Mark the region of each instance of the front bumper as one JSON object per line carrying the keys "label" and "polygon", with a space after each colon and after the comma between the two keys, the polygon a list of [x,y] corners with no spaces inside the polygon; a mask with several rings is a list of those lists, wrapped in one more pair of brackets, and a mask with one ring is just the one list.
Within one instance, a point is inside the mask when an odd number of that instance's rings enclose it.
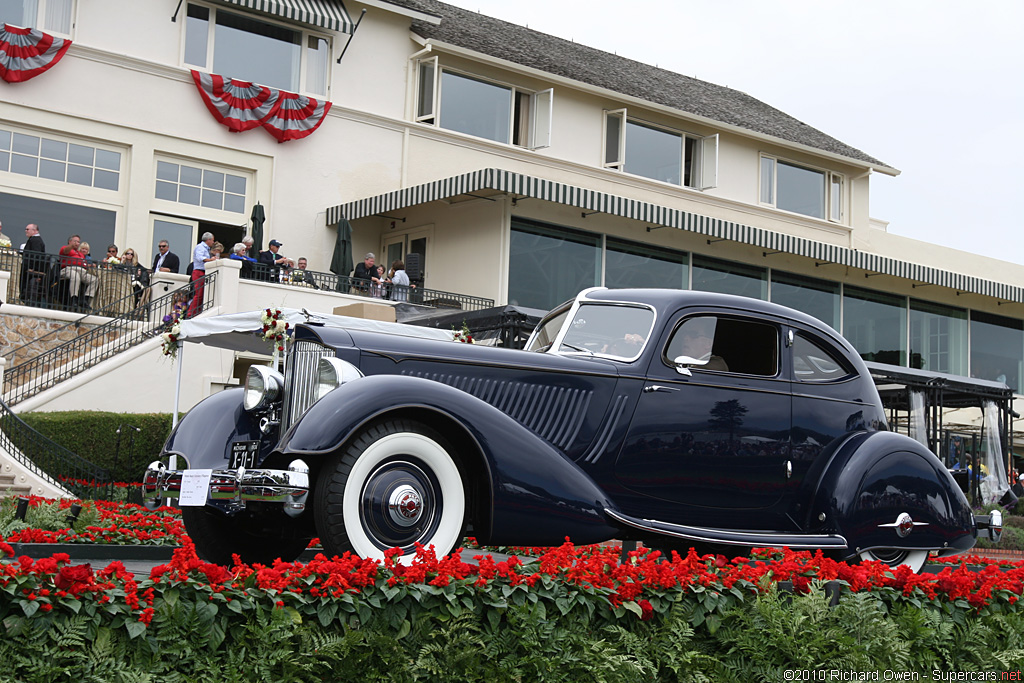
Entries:
{"label": "front bumper", "polygon": [[983,531],[991,542],[998,542],[1001,538],[1003,527],[1003,519],[1002,512],[998,510],[993,510],[987,515],[974,515],[974,520],[980,537]]}
{"label": "front bumper", "polygon": [[[206,501],[220,501],[232,503],[239,508],[244,508],[247,501],[283,504],[285,512],[291,516],[299,516],[305,509],[310,486],[307,465],[301,460],[295,460],[284,470],[259,468],[249,469],[242,467],[237,469],[191,470],[200,476],[202,486],[206,488]],[[182,483],[186,470],[169,470],[162,462],[154,461],[148,467],[143,478],[142,489],[144,503],[149,510],[158,507],[164,499],[179,500],[182,496]],[[208,484],[205,477],[208,471],[209,475]]]}

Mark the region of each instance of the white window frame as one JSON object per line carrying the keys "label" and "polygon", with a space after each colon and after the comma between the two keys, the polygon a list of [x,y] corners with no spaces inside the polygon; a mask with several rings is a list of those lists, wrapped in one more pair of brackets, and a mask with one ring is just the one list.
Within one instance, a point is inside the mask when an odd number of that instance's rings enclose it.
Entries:
{"label": "white window frame", "polygon": [[[758,200],[759,204],[773,207],[777,207],[778,180],[777,167],[780,162],[793,166],[824,174],[824,184],[825,204],[823,217],[811,216],[794,212],[787,212],[813,219],[824,220],[839,224],[844,224],[846,220],[845,201],[845,175],[823,168],[790,160],[786,158],[771,154],[761,153],[758,159]],[[771,161],[772,175],[770,179],[770,187],[771,197],[767,198],[763,194],[764,184],[764,160]],[[838,185],[838,191],[834,188]]]}
{"label": "white window frame", "polygon": [[[64,37],[72,37],[76,22],[76,15],[77,5],[76,0],[35,0],[37,5],[36,10],[36,16],[34,22],[28,26],[22,28],[36,28],[45,32],[58,35]],[[66,31],[61,28],[55,28],[48,23],[48,14],[51,7],[59,5],[68,7],[68,21],[69,25]]]}
{"label": "white window frame", "polygon": [[[686,140],[693,141],[693,153],[690,162],[691,185],[684,184],[682,172],[680,186],[703,191],[717,187],[717,181],[719,157],[719,133],[702,137],[634,117],[629,117],[627,107],[613,110],[604,110],[602,128],[602,167],[625,172],[626,139],[629,122],[680,135],[682,139],[682,156],[680,160],[680,169],[685,169]],[[609,119],[617,119],[619,123],[619,138],[614,149],[609,149]]]}
{"label": "white window frame", "polygon": [[[187,157],[158,152],[153,157],[151,192],[152,205],[158,213],[192,219],[223,223],[233,225],[247,220],[253,201],[256,174],[256,170],[220,165]],[[155,194],[158,177],[158,165],[160,161],[172,164],[183,165],[198,169],[243,177],[246,182],[243,211],[239,213],[221,208],[217,209],[203,206],[200,198],[200,204],[196,204],[160,198]],[[180,179],[176,184],[181,186]]]}
{"label": "white window frame", "polygon": [[[309,30],[301,25],[274,20],[270,17],[246,11],[242,6],[227,8],[193,0],[185,0],[184,14],[186,20],[182,22],[180,56],[180,64],[187,69],[194,69],[208,73],[214,73],[213,66],[215,43],[216,13],[222,10],[232,14],[243,15],[266,24],[281,26],[289,30],[299,33],[301,37],[299,42],[300,62],[298,77],[298,86],[294,92],[322,99],[329,99],[331,89],[334,42],[330,34]],[[186,42],[188,5],[195,5],[209,10],[209,18],[207,22],[206,65],[197,65],[186,61]],[[325,92],[315,92],[307,89],[307,82],[309,74],[308,55],[309,37],[326,40],[328,53],[327,70],[325,77]],[[226,77],[237,78],[237,74],[218,74]]]}
{"label": "white window frame", "polygon": [[[59,193],[71,197],[94,197],[99,201],[110,202],[113,197],[123,197],[126,192],[128,180],[128,148],[111,143],[85,138],[79,138],[65,133],[31,129],[12,125],[0,125],[0,129],[11,134],[11,147],[0,151],[9,155],[7,167],[0,171],[0,177],[7,187],[20,187],[26,184],[51,192],[56,188],[61,188]],[[14,151],[14,137],[18,134],[39,138],[41,148],[43,140],[91,148],[95,150],[120,154],[118,169],[111,169],[94,164],[88,165],[74,162],[68,159],[53,159],[44,155],[41,150],[35,155]],[[65,164],[65,175],[69,165],[91,168],[93,182],[88,185],[68,181],[66,174],[64,180],[53,179],[39,174],[40,163],[50,160]],[[23,174],[10,170],[14,162],[13,157],[16,154],[36,159],[36,175]],[[113,190],[95,185],[95,170],[117,173],[118,188]]]}
{"label": "white window frame", "polygon": [[[537,91],[533,91],[508,83],[478,76],[473,73],[441,66],[437,56],[433,56],[416,60],[416,80],[414,92],[415,98],[413,114],[414,121],[446,130],[441,124],[440,117],[441,104],[443,95],[441,81],[442,72],[447,72],[471,79],[511,90],[510,126],[507,143],[499,143],[532,150],[550,147],[552,142],[554,99],[554,88]],[[527,129],[519,142],[515,142],[515,108],[519,97],[528,97]],[[428,78],[432,79],[431,101],[428,108],[422,105],[423,81]]]}

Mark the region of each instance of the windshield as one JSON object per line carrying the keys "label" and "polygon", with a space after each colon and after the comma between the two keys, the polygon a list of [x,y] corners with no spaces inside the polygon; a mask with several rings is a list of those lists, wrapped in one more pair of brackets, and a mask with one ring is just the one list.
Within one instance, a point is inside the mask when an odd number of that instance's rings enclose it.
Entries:
{"label": "windshield", "polygon": [[561,309],[549,315],[547,319],[542,321],[536,330],[526,349],[530,351],[543,352],[548,350],[562,327],[571,307],[571,302],[562,305]]}
{"label": "windshield", "polygon": [[600,355],[629,360],[638,358],[651,332],[655,315],[651,309],[636,306],[605,304],[586,304],[577,310],[558,348],[558,353],[582,353],[592,355]]}

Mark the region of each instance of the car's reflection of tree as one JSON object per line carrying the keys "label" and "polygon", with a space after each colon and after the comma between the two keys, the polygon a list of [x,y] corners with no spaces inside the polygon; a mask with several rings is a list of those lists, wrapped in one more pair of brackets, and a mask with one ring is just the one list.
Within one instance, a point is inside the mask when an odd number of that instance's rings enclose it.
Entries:
{"label": "car's reflection of tree", "polygon": [[743,417],[749,410],[736,399],[730,399],[723,401],[718,401],[710,411],[712,417],[709,421],[709,426],[712,431],[728,432],[730,442],[734,439],[736,430],[740,428],[744,421]]}

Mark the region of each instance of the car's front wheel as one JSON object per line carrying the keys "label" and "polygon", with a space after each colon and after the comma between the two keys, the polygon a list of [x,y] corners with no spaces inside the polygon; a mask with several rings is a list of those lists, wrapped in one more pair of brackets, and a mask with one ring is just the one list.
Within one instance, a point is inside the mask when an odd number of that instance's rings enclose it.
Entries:
{"label": "car's front wheel", "polygon": [[859,555],[860,561],[881,561],[894,568],[905,564],[915,573],[919,573],[926,563],[928,556],[928,551],[922,550],[910,550],[886,548],[877,548],[869,550],[861,551]]}
{"label": "car's front wheel", "polygon": [[349,551],[365,558],[382,559],[386,550],[397,547],[403,551],[398,561],[414,555],[416,545],[433,546],[438,556],[450,553],[462,542],[465,521],[466,499],[464,480],[450,444],[437,432],[418,422],[393,419],[372,424],[357,435],[348,446],[326,463],[319,476],[315,496],[315,523],[322,543],[327,553],[338,554]]}

